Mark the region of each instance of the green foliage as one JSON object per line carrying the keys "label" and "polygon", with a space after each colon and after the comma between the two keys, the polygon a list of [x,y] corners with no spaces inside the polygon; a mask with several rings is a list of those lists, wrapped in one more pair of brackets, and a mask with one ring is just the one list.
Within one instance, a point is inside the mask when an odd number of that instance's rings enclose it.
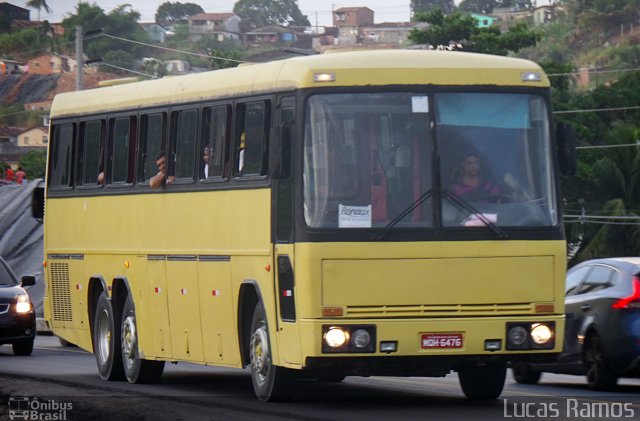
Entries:
{"label": "green foliage", "polygon": [[47,113],[42,111],[24,111],[23,105],[18,103],[5,107],[0,107],[0,126],[11,127],[34,127],[42,125],[42,115]]}
{"label": "green foliage", "polygon": [[273,25],[286,26],[292,25],[295,26],[307,26],[311,25],[306,15],[303,15],[298,6],[296,0],[239,0],[235,5],[233,11],[244,20],[248,20],[256,27],[261,27]]}
{"label": "green foliage", "polygon": [[522,48],[535,45],[540,37],[539,33],[530,30],[525,23],[519,23],[511,26],[507,32],[502,33],[498,27],[478,28],[475,20],[472,16],[456,12],[446,17],[440,9],[429,13],[416,15],[418,20],[430,23],[429,27],[423,30],[414,29],[408,38],[415,43],[428,44],[435,47],[439,46],[460,45],[456,49],[473,52],[502,55],[506,55],[510,52],[516,52]]}
{"label": "green foliage", "polygon": [[[84,32],[102,29],[103,33],[116,36],[120,38],[141,42],[148,42],[148,35],[138,23],[140,16],[139,12],[131,9],[127,4],[119,6],[107,15],[104,10],[95,4],[81,3],[76,8],[77,13],[63,20],[62,24],[65,29],[65,38],[72,46],[76,35],[75,26],[81,25]],[[107,53],[116,50],[126,51],[135,58],[145,56],[147,47],[115,39],[105,36],[98,36],[84,41],[84,53],[91,58],[101,58],[106,61]]]}
{"label": "green foliage", "polygon": [[458,6],[458,10],[466,12],[470,12],[482,14],[490,14],[496,6],[496,0],[463,0]]}
{"label": "green foliage", "polygon": [[415,18],[418,13],[426,13],[431,12],[436,10],[440,10],[447,14],[452,13],[455,8],[454,0],[411,0],[411,9]]}
{"label": "green foliage", "polygon": [[[581,180],[589,185],[588,189],[582,193],[583,205],[591,213],[613,217],[638,217],[640,206],[640,147],[620,147],[601,150],[598,157],[591,166],[586,178]],[[594,258],[640,254],[640,225],[624,225],[625,220],[608,220],[620,224],[571,224],[568,231],[570,240],[580,238],[581,248],[572,260],[572,263]],[[610,145],[620,145],[633,144],[640,136],[640,131],[637,127],[621,124],[615,126],[606,136],[606,143]]]}
{"label": "green foliage", "polygon": [[[133,55],[126,51],[122,50],[116,50],[112,51],[109,51],[102,57],[102,61],[106,62],[113,66],[116,66],[122,69],[133,69],[135,64],[135,59]],[[102,71],[124,75],[128,75],[130,73],[125,70],[121,70],[110,66],[101,66],[106,68]]]}
{"label": "green foliage", "polygon": [[27,175],[28,179],[32,179],[44,177],[45,173],[46,165],[46,148],[41,150],[32,150],[20,156],[19,164],[23,169]]}
{"label": "green foliage", "polygon": [[165,2],[158,7],[155,17],[155,20],[159,25],[168,26],[178,23],[187,23],[189,17],[200,13],[204,13],[202,7],[195,3]]}

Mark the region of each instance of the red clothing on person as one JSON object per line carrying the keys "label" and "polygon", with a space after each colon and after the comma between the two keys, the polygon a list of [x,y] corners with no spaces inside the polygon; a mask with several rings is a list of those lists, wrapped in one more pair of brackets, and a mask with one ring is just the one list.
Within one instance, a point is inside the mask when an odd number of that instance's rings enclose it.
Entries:
{"label": "red clothing on person", "polygon": [[8,167],[5,172],[5,178],[7,181],[12,182],[14,179],[14,172],[11,167]]}
{"label": "red clothing on person", "polygon": [[15,176],[16,178],[16,182],[21,185],[26,176],[26,173],[22,170],[20,170],[16,172]]}

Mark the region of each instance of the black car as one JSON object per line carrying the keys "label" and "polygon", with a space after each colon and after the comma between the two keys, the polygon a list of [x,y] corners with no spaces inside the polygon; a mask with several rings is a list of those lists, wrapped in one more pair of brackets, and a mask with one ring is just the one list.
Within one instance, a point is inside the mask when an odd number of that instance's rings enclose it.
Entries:
{"label": "black car", "polygon": [[13,352],[17,355],[29,355],[32,353],[34,341],[36,333],[36,319],[34,307],[28,294],[23,287],[35,285],[35,276],[23,276],[21,284],[17,279],[14,273],[2,257],[0,257],[0,345],[7,344],[12,344]]}
{"label": "black car", "polygon": [[589,385],[596,390],[608,390],[615,386],[619,377],[640,377],[640,257],[589,260],[576,265],[567,272],[565,298],[566,327],[563,351],[555,363],[536,364],[520,361],[512,363],[514,378],[518,383],[531,384],[538,382],[542,372],[569,374],[586,375]]}

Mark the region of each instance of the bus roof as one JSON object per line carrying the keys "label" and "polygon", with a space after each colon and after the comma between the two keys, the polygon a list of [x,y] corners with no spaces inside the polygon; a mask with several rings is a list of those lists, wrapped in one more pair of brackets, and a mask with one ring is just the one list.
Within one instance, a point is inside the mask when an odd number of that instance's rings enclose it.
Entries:
{"label": "bus roof", "polygon": [[[527,86],[548,87],[550,82],[539,66],[528,60],[472,53],[419,50],[369,50],[305,56],[232,68],[88,90],[60,94],[55,97],[51,110],[52,118],[176,103],[238,96],[313,87],[350,86],[414,85],[471,85],[494,86]],[[314,81],[314,75],[320,73],[333,73],[335,81],[323,82]],[[526,72],[539,72],[542,79],[524,82],[522,74]]]}

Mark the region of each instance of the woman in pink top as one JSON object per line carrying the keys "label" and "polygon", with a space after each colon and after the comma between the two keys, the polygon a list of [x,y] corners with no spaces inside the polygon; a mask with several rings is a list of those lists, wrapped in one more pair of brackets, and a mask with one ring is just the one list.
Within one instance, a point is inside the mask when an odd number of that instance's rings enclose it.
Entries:
{"label": "woman in pink top", "polygon": [[482,171],[480,158],[475,153],[470,153],[461,161],[459,171],[460,176],[457,182],[452,187],[450,191],[465,201],[479,202],[498,201],[501,193],[499,187],[489,179],[484,176]]}

